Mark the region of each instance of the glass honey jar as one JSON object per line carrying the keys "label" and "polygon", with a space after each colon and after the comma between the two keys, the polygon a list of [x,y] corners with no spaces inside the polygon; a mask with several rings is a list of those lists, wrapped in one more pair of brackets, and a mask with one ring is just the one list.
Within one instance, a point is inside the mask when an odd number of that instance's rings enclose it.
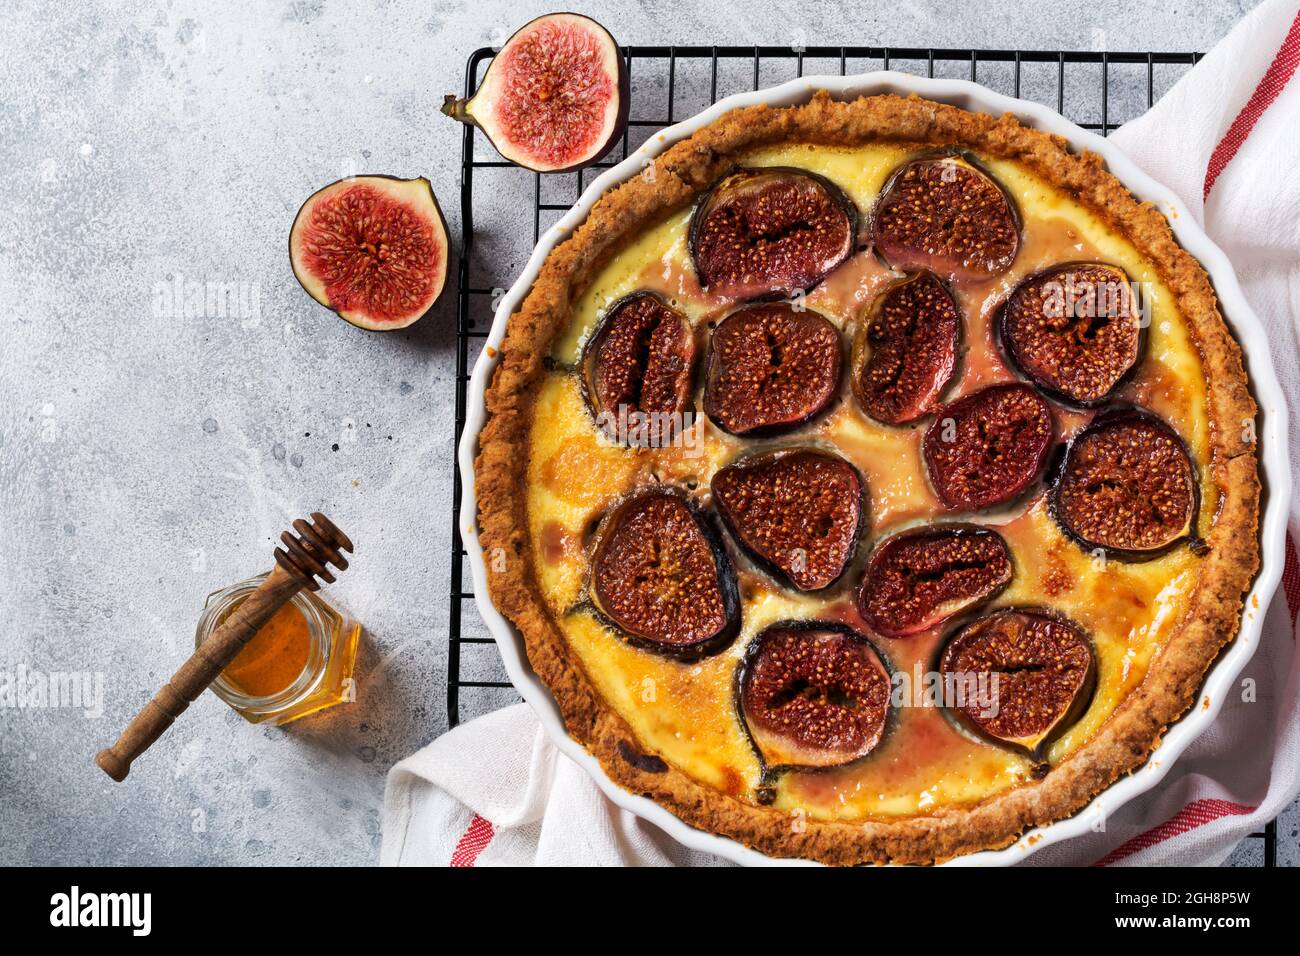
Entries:
{"label": "glass honey jar", "polygon": [[[210,686],[214,693],[250,722],[281,725],[338,704],[355,700],[353,673],[361,629],[360,624],[317,594],[304,589],[276,612]],[[203,643],[268,576],[264,573],[209,594],[196,629],[196,646]]]}

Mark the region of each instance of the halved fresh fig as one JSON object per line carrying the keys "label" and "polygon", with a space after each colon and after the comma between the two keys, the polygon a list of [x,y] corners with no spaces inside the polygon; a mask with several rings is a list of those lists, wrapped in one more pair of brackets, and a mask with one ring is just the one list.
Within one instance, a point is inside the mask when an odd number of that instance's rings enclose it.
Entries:
{"label": "halved fresh fig", "polygon": [[898,425],[913,422],[933,410],[954,372],[962,322],[957,302],[944,284],[930,272],[923,271],[893,283],[874,300],[855,337],[851,363],[853,392],[864,411],[877,421]]}
{"label": "halved fresh fig", "polygon": [[973,525],[939,525],[900,532],[880,542],[872,552],[858,598],[859,613],[873,631],[888,637],[903,637],[934,627],[949,618],[992,599],[1010,583],[1014,571],[1011,553],[1002,536],[992,529]]}
{"label": "halved fresh fig", "polygon": [[681,659],[695,659],[720,650],[732,640],[739,626],[739,598],[734,572],[714,528],[682,495],[668,490],[654,490],[629,498],[604,517],[597,528],[592,556],[589,595],[597,611],[638,646]]}
{"label": "halved fresh fig", "polygon": [[754,559],[781,580],[800,591],[822,590],[839,578],[856,551],[863,514],[864,484],[856,469],[842,458],[812,449],[790,449],[756,455],[732,463],[715,473],[711,485],[715,506],[732,536]]}
{"label": "halved fresh fig", "polygon": [[962,155],[953,154],[929,154],[906,162],[890,175],[871,214],[872,243],[878,254],[894,267],[906,271],[927,269],[949,278],[979,281],[1001,274],[1012,265],[1020,245],[1020,223],[1014,203],[1000,184],[989,174]]}
{"label": "halved fresh fig", "polygon": [[1094,261],[1061,264],[1024,279],[1014,290],[1001,309],[998,326],[1003,348],[1011,362],[1043,391],[1063,401],[1085,407],[1102,403],[1137,364],[1143,343],[1144,326],[1126,272],[1116,267]]}
{"label": "halved fresh fig", "polygon": [[747,307],[725,317],[713,331],[703,403],[705,413],[723,430],[738,436],[774,432],[802,425],[830,405],[838,391],[842,361],[842,349],[838,330],[827,318],[811,310],[797,311],[785,302]]}
{"label": "halved fresh fig", "polygon": [[692,217],[688,244],[701,287],[713,294],[745,300],[789,296],[811,289],[851,254],[857,242],[858,218],[856,207],[836,185],[819,175],[790,167],[742,169],[723,179],[705,196]]}
{"label": "halved fresh fig", "polygon": [[1086,550],[1098,549],[1123,560],[1145,560],[1163,553],[1181,541],[1195,539],[1195,519],[1199,509],[1199,484],[1187,446],[1171,427],[1151,413],[1132,407],[1121,407],[1100,413],[1091,424],[1073,438],[1060,462],[1050,499],[1051,510],[1059,525]]}
{"label": "halved fresh fig", "polygon": [[696,350],[695,336],[688,319],[652,292],[636,292],[613,304],[585,345],[581,362],[583,392],[594,415],[611,439],[659,448],[669,443],[692,404],[692,382]]}
{"label": "halved fresh fig", "polygon": [[818,621],[786,621],[769,626],[756,637],[746,652],[739,674],[737,697],[743,721],[766,770],[833,767],[856,760],[874,751],[886,732],[890,710],[891,681],[887,666],[866,637],[843,624]]}
{"label": "halved fresh fig", "polygon": [[466,101],[447,94],[441,112],[453,118],[480,128],[503,158],[533,171],[551,173],[577,170],[598,162],[612,149],[626,130],[630,91],[628,69],[615,40],[603,26],[587,17],[568,12],[539,16],[515,32],[494,57],[475,95]]}
{"label": "halved fresh fig", "polygon": [[289,248],[294,275],[311,297],[357,327],[383,331],[408,327],[424,315],[441,295],[448,267],[449,249],[446,224],[428,179],[401,180],[385,176],[366,175],[338,181],[315,192],[301,207],[290,229]]}
{"label": "halved fresh fig", "polygon": [[1040,475],[1053,442],[1054,420],[1049,404],[1032,386],[1016,382],[989,386],[941,408],[922,443],[929,476],[939,501],[949,510],[977,510],[1011,500],[1029,488]]}
{"label": "halved fresh fig", "polygon": [[1095,685],[1095,661],[1091,641],[1081,625],[1046,609],[1012,609],[997,611],[977,619],[959,629],[946,644],[940,656],[940,671],[946,687],[954,687],[954,699],[949,701],[949,712],[962,724],[979,735],[1041,761],[1047,746],[1081,717],[1089,705]]}

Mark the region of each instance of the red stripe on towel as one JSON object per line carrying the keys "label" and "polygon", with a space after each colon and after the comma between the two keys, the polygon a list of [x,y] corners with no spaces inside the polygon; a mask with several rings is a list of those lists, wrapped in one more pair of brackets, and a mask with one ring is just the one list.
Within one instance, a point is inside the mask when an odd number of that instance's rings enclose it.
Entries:
{"label": "red stripe on towel", "polygon": [[1187,805],[1169,820],[1127,841],[1096,862],[1093,866],[1108,866],[1135,853],[1197,828],[1225,816],[1234,815],[1249,815],[1257,808],[1218,799],[1199,799]]}
{"label": "red stripe on towel", "polygon": [[494,827],[489,821],[475,814],[466,830],[458,842],[451,856],[450,867],[474,867],[478,856],[489,844],[494,836]]}
{"label": "red stripe on towel", "polygon": [[1296,544],[1289,530],[1286,536],[1286,549],[1284,565],[1282,576],[1282,585],[1292,627],[1292,635],[1294,640],[1297,615],[1300,610],[1300,558],[1298,558]]}
{"label": "red stripe on towel", "polygon": [[1204,180],[1203,199],[1207,198],[1217,179],[1247,138],[1260,117],[1281,92],[1300,64],[1300,13],[1298,13],[1287,35],[1264,76],[1211,155]]}

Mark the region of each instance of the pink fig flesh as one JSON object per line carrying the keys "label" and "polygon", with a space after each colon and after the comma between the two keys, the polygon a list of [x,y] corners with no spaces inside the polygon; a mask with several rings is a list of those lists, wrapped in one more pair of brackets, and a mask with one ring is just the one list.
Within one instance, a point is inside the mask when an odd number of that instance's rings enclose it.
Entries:
{"label": "pink fig flesh", "polygon": [[290,259],[296,278],[313,298],[353,324],[371,330],[393,330],[409,326],[428,312],[443,290],[448,264],[448,239],[444,221],[428,179],[400,180],[384,176],[360,176],[331,184],[312,195],[301,208],[290,231]]}
{"label": "pink fig flesh", "polygon": [[479,126],[505,159],[538,172],[561,172],[584,168],[601,160],[622,136],[626,127],[630,88],[626,64],[613,37],[597,22],[580,14],[560,13],[538,17],[513,34],[494,58],[476,94],[467,101],[447,96],[442,109],[446,115]]}

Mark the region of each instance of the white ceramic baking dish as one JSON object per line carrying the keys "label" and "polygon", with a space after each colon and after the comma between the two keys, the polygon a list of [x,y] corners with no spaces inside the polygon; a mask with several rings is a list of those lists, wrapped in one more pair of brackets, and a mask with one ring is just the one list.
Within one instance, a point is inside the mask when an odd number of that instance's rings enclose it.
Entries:
{"label": "white ceramic baking dish", "polygon": [[1026,833],[1010,847],[958,857],[949,865],[1009,865],[1039,849],[1091,830],[1098,821],[1159,782],[1188,745],[1215,719],[1222,703],[1259,643],[1264,614],[1279,581],[1283,564],[1286,510],[1291,484],[1287,447],[1286,404],[1269,357],[1270,347],[1261,324],[1242,294],[1231,264],[1169,190],[1153,181],[1108,141],[1073,124],[1043,105],[1005,96],[968,81],[923,78],[895,72],[876,72],[852,76],[809,76],[768,89],[730,96],[690,119],[661,131],[621,163],[596,178],[569,212],[542,236],[524,270],[500,302],[483,352],[478,359],[469,384],[466,425],[457,455],[464,488],[460,521],[472,574],[478,608],[500,649],[508,675],[561,751],[582,766],[612,802],[660,827],[684,845],[745,864],[798,863],[773,859],[734,842],[690,827],[658,804],[626,791],[611,781],[591,755],[566,734],[555,700],[529,667],[522,637],[490,602],[481,547],[476,540],[476,505],[473,463],[485,415],[484,398],[509,317],[520,305],[551,249],[574,231],[603,193],[642,171],[645,161],[733,109],[764,103],[777,106],[802,104],[823,88],[840,100],[885,93],[915,94],[972,111],[992,114],[1013,113],[1026,125],[1065,137],[1074,147],[1100,154],[1110,171],[1139,198],[1153,202],[1168,218],[1179,242],[1207,268],[1223,312],[1245,352],[1253,392],[1260,408],[1260,431],[1265,497],[1262,523],[1262,568],[1247,599],[1240,634],[1210,670],[1203,689],[1210,706],[1195,708],[1165,734],[1157,750],[1141,769],[1117,782],[1074,816]]}

